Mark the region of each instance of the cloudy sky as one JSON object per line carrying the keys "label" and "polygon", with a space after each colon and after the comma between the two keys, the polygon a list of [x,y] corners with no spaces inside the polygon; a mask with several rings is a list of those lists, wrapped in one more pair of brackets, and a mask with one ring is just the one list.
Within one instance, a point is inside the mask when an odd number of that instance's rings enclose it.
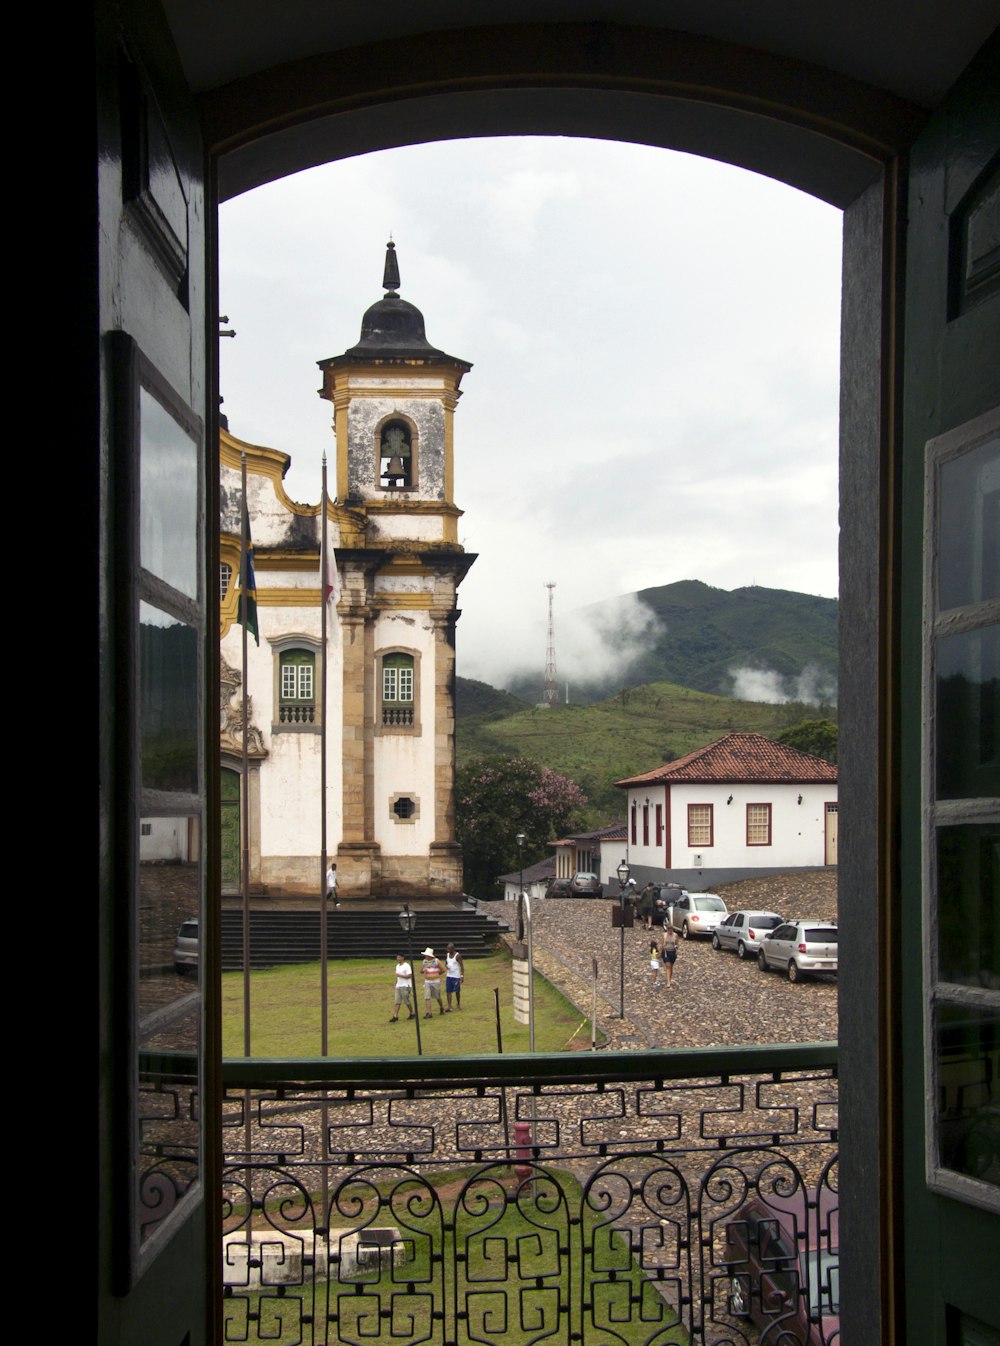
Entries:
{"label": "cloudy sky", "polygon": [[[545,664],[546,580],[554,580],[559,679],[587,676],[594,646],[575,611],[591,602],[690,577],[727,589],[750,584],[837,595],[837,401],[841,215],[837,210],[785,186],[725,165],[648,147],[569,139],[498,139],[416,146],[328,165],[246,194],[221,208],[221,304],[238,336],[221,344],[223,403],[234,435],[293,455],[286,485],[294,499],[318,501],[321,453],[333,454],[329,404],[319,399],[317,362],[356,343],[364,309],[380,297],[384,246],[390,233],[397,243],[402,295],[423,310],[430,343],[473,363],[456,417],[456,490],[462,543],[480,556],[460,591],[459,672],[497,683],[515,669]],[[625,643],[642,639],[643,613],[622,610]]]}

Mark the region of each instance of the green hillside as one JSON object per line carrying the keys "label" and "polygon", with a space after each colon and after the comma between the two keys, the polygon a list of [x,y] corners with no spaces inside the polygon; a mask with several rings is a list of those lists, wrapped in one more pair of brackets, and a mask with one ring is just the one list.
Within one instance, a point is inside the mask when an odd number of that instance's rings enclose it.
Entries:
{"label": "green hillside", "polygon": [[771,736],[796,723],[821,714],[816,708],[797,703],[775,704],[740,701],[658,681],[642,687],[626,689],[601,703],[544,709],[528,708],[492,719],[482,715],[465,720],[460,714],[456,733],[459,766],[472,757],[493,752],[526,756],[565,774],[581,786],[592,803],[592,823],[617,820],[622,814],[622,792],[614,788],[613,781],[669,761],[732,731],[758,732]]}
{"label": "green hillside", "polygon": [[[683,580],[588,606],[579,615],[592,626],[597,640],[618,629],[622,604],[637,598],[656,617],[656,623],[628,668],[603,681],[587,683],[575,678],[571,667],[560,667],[560,677],[569,677],[572,699],[585,704],[606,699],[620,687],[667,681],[705,692],[731,696],[734,689],[732,670],[742,668],[768,671],[780,677],[791,695],[803,695],[793,686],[804,673],[819,693],[809,700],[834,700],[837,677],[838,599],[752,586],[726,592],[696,580]],[[511,682],[511,689],[530,703],[541,698],[541,669],[538,676]]]}

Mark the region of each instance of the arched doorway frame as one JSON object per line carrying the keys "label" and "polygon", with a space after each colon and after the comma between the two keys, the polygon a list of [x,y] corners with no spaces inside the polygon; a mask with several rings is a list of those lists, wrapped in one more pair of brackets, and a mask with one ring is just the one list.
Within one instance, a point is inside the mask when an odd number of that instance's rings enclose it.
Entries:
{"label": "arched doorway frame", "polygon": [[844,1339],[867,1340],[876,1321],[890,1340],[902,1289],[896,1279],[899,1193],[896,1186],[896,977],[890,956],[899,895],[891,842],[897,810],[895,649],[898,576],[892,563],[898,506],[898,428],[903,156],[924,115],[904,102],[818,68],[686,34],[579,24],[517,26],[431,34],[316,56],[239,80],[201,97],[201,107],[216,201],[319,163],[380,149],[441,139],[510,134],[572,135],[639,142],[703,155],[769,175],[845,209],[841,403],[841,700],[845,706],[840,759],[845,844],[839,859],[843,893],[861,895],[876,915],[878,939],[871,940],[871,920],[842,931],[845,959],[855,971],[841,1005],[842,1219]]}

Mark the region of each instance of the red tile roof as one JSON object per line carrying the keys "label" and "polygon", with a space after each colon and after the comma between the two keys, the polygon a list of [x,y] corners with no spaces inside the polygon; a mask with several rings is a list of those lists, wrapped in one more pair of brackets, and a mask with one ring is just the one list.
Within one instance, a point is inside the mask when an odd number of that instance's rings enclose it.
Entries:
{"label": "red tile roof", "polygon": [[796,784],[837,782],[837,766],[813,755],[753,733],[732,733],[702,748],[647,772],[616,782],[622,788],[643,784],[666,783],[784,783]]}

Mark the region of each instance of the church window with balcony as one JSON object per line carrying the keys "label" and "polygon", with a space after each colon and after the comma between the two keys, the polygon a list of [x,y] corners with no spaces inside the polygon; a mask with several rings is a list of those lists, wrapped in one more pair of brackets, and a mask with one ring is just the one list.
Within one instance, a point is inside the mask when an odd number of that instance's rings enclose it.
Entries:
{"label": "church window with balcony", "polygon": [[279,686],[278,721],[279,725],[311,725],[316,723],[315,668],[315,654],[311,651],[295,649],[281,652],[279,656]]}
{"label": "church window with balcony", "polygon": [[381,720],[383,728],[413,728],[414,722],[416,668],[414,656],[406,653],[390,653],[383,656],[381,662]]}

